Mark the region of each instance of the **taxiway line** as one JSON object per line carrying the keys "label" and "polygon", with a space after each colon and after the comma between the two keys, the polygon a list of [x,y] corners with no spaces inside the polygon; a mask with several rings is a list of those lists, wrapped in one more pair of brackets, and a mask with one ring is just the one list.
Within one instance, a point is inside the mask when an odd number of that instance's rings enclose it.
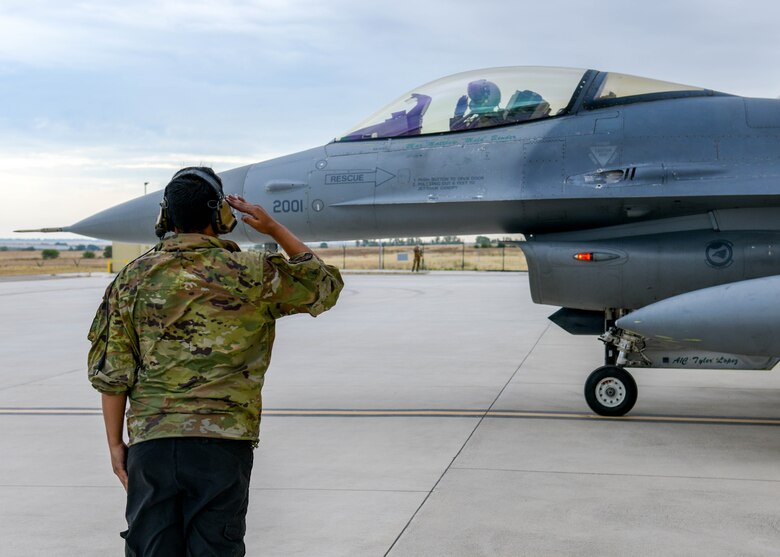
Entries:
{"label": "taxiway line", "polygon": [[[263,416],[296,417],[412,417],[473,418],[534,419],[618,421],[631,422],[686,423],[733,425],[757,425],[780,426],[780,419],[768,418],[733,417],[717,417],[636,415],[612,417],[586,413],[517,411],[497,410],[486,411],[481,410],[385,409],[367,409],[263,409]],[[6,407],[0,409],[0,415],[50,415],[54,416],[81,415],[101,415],[100,408],[16,408]]]}

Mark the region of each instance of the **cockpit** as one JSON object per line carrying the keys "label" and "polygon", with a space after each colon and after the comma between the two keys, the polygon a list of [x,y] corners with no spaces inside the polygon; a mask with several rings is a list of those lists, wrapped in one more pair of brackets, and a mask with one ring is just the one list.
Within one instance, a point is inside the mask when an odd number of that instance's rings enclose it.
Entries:
{"label": "cockpit", "polygon": [[591,70],[543,67],[503,67],[459,73],[426,84],[400,97],[335,140],[343,142],[387,138],[392,138],[466,131],[541,120],[568,114],[580,96],[585,95],[584,106],[590,108],[650,100],[654,97],[702,95],[713,92],[701,88],[615,73],[604,73]]}

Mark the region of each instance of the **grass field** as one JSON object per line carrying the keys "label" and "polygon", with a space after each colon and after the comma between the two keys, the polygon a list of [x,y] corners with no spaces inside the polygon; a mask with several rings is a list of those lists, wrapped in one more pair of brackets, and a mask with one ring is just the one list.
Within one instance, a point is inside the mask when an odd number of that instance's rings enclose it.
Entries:
{"label": "grass field", "polygon": [[58,258],[50,260],[43,260],[41,251],[0,251],[0,276],[28,275],[53,274],[102,271],[107,271],[107,260],[101,257],[102,252],[94,252],[96,257],[92,259],[84,259],[82,251],[61,251]]}
{"label": "grass field", "polygon": [[[515,271],[527,270],[525,257],[518,247],[494,248],[477,248],[467,245],[426,245],[424,249],[423,270],[456,270]],[[84,259],[82,251],[61,251],[57,259],[43,261],[41,251],[2,251],[0,255],[0,276],[52,274],[107,271],[108,260],[101,257],[101,252],[95,252],[95,259]],[[315,252],[327,262],[341,269],[354,270],[411,270],[413,262],[413,246],[386,246],[381,249],[377,247],[347,247],[315,248]]]}

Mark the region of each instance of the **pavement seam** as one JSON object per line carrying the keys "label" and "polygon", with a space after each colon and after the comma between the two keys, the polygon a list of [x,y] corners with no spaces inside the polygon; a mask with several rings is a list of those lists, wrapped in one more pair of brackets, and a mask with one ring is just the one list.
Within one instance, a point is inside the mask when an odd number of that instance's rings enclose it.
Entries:
{"label": "pavement seam", "polygon": [[524,364],[539,344],[541,340],[549,329],[551,324],[549,323],[541,332],[531,348],[525,355],[513,373],[496,396],[488,408],[479,419],[477,423],[450,462],[410,518],[385,552],[384,557],[388,556],[429,499],[446,474],[452,467],[454,463],[463,451],[482,423],[509,385],[517,375]]}
{"label": "pavement seam", "polygon": [[694,476],[682,475],[648,474],[613,473],[611,472],[582,472],[524,469],[476,467],[454,466],[450,469],[457,470],[492,471],[503,472],[514,472],[536,474],[596,476],[638,478],[658,478],[681,479],[725,481],[768,483],[780,483],[780,479],[766,479],[723,477]]}
{"label": "pavement seam", "polygon": [[96,286],[91,286],[80,288],[68,288],[50,289],[31,291],[23,290],[25,291],[20,291],[4,293],[0,293],[0,297],[11,296],[19,296],[33,294],[44,294],[60,292],[73,291],[83,291],[93,289],[97,290],[106,288],[102,285]]}
{"label": "pavement seam", "polygon": [[25,382],[13,385],[2,387],[0,387],[0,391],[4,391],[19,387],[28,385],[39,382],[43,382],[59,377],[80,371],[84,368],[77,368],[49,376],[38,378]]}

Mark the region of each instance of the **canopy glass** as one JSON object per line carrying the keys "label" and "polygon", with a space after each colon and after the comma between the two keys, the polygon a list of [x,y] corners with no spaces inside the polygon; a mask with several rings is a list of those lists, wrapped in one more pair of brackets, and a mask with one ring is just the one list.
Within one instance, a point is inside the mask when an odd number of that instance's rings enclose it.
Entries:
{"label": "canopy glass", "polygon": [[[586,72],[582,69],[543,67],[503,67],[459,73],[431,82],[406,93],[336,139],[336,141],[351,141],[458,132],[545,119],[564,113],[571,103]],[[700,88],[614,73],[607,73],[592,100],[597,103],[615,99],[665,92],[704,91]]]}

